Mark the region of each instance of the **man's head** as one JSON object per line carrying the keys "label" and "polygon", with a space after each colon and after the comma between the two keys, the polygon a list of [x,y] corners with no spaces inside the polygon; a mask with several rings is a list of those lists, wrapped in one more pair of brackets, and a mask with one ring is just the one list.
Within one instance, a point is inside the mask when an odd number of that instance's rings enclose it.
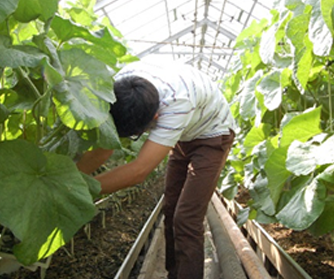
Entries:
{"label": "man's head", "polygon": [[118,133],[120,137],[127,137],[141,134],[146,130],[158,111],[159,105],[159,95],[157,89],[150,82],[143,78],[135,76],[130,76],[117,80],[114,84],[114,92],[116,96],[116,102],[111,105],[110,112],[113,117]]}

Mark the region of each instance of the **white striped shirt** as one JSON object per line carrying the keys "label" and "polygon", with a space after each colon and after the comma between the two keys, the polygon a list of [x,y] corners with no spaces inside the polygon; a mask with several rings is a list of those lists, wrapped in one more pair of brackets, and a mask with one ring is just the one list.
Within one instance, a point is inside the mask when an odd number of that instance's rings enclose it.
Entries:
{"label": "white striped shirt", "polygon": [[132,75],[144,78],[153,84],[159,93],[159,97],[160,103],[158,111],[158,118],[155,127],[150,130],[149,139],[154,142],[167,146],[173,146],[179,141],[190,141],[196,139],[201,139],[210,138],[225,134],[229,134],[229,128],[234,130],[234,122],[227,101],[218,87],[210,78],[198,70],[190,66],[176,63],[160,66],[139,61],[126,65],[115,77],[115,81],[123,77]]}

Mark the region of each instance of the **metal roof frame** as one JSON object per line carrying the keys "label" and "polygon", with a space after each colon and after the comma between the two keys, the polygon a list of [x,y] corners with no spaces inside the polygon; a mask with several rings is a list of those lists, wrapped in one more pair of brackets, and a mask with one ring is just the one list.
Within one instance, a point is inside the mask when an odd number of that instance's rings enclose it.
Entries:
{"label": "metal roof frame", "polygon": [[234,51],[233,47],[236,39],[240,32],[248,26],[252,20],[258,20],[264,17],[270,18],[269,11],[275,0],[148,0],[144,2],[136,0],[97,0],[95,10],[101,17],[107,16],[114,27],[124,34],[124,41],[137,57],[144,59],[163,59],[181,60],[185,63],[189,63],[207,72],[214,79],[220,79],[228,69],[232,59]]}

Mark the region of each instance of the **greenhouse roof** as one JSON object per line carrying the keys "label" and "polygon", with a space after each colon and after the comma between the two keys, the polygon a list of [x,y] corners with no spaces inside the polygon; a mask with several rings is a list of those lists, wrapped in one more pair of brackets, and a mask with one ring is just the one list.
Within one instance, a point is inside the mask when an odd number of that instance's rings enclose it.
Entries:
{"label": "greenhouse roof", "polygon": [[238,35],[242,30],[250,25],[252,21],[271,17],[270,10],[275,0],[148,0],[144,1],[132,0],[97,0],[95,11],[99,16],[107,16],[111,22],[123,35],[127,45],[133,54],[144,60],[164,61],[177,60],[194,65],[211,76],[214,80],[221,79],[229,67],[233,53],[233,46]]}

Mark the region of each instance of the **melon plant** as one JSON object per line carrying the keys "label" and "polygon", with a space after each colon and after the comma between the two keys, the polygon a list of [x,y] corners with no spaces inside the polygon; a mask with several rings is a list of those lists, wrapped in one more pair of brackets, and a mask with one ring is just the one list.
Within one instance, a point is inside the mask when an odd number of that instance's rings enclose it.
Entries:
{"label": "melon plant", "polygon": [[248,218],[255,219],[262,223],[278,222],[295,230],[309,230],[317,236],[334,230],[334,123],[333,119],[334,89],[334,50],[333,46],[334,24],[334,0],[286,0],[277,1],[272,12],[272,20],[255,21],[238,36],[236,43],[236,61],[223,82],[224,90],[231,103],[232,110],[240,129],[227,174],[222,182],[221,192],[230,199],[236,196],[239,186],[249,192],[251,197],[239,220],[241,224]]}
{"label": "melon plant", "polygon": [[118,70],[119,65],[137,59],[130,55],[121,40],[121,34],[111,26],[107,19],[99,19],[93,12],[94,1],[82,0],[63,8],[59,6],[59,0],[1,0],[0,9],[0,225],[13,233],[19,242],[13,247],[13,253],[22,264],[29,265],[50,255],[67,242],[81,226],[91,220],[95,213],[93,199],[100,191],[99,183],[92,178],[79,172],[75,165],[76,158],[85,151],[97,148],[116,149],[121,147],[109,110],[109,104],[115,101],[113,90],[113,76]]}

